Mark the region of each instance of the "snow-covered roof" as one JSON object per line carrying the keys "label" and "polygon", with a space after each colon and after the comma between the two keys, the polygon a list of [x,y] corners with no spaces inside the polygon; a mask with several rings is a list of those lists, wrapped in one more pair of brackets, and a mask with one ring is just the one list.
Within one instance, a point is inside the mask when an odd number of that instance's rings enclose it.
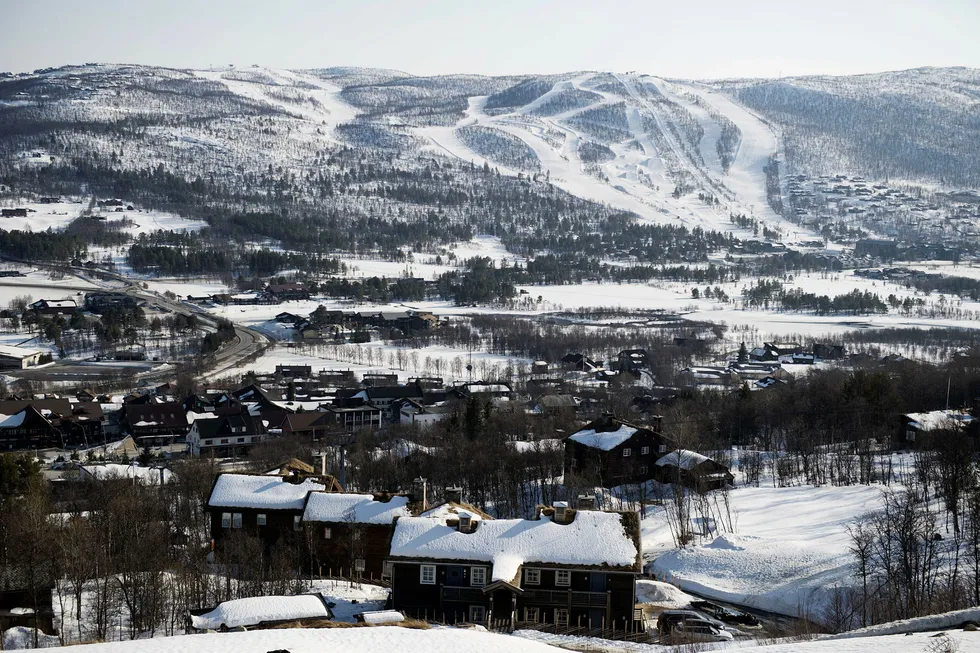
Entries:
{"label": "snow-covered roof", "polygon": [[491,518],[489,516],[470,505],[447,501],[431,508],[421,513],[420,517],[437,520],[456,519],[462,511],[469,514],[472,521]]}
{"label": "snow-covered roof", "polygon": [[614,431],[597,431],[594,429],[583,429],[571,435],[568,439],[593,448],[609,451],[626,441],[639,430],[626,424],[622,424]]}
{"label": "snow-covered roof", "polygon": [[326,619],[331,617],[331,613],[321,598],[315,595],[298,595],[294,596],[267,596],[246,598],[227,601],[218,605],[214,610],[199,616],[191,616],[192,626],[199,630],[216,630],[223,626],[230,628],[254,625],[264,622],[287,621],[317,618]]}
{"label": "snow-covered roof", "polygon": [[405,617],[402,613],[396,610],[381,610],[379,611],[372,611],[360,613],[354,617],[359,619],[364,623],[376,625],[378,624],[397,623],[404,621]]}
{"label": "snow-covered roof", "polygon": [[234,507],[259,509],[304,510],[307,494],[314,491],[322,491],[327,488],[321,483],[308,479],[298,483],[292,483],[280,477],[273,477],[262,475],[222,474],[217,478],[208,502],[209,507]]}
{"label": "snow-covered roof", "polygon": [[919,413],[910,413],[905,416],[912,425],[922,431],[928,431],[952,428],[961,428],[971,423],[974,418],[969,414],[962,411],[952,410],[938,410],[934,411]]}
{"label": "snow-covered roof", "polygon": [[391,524],[395,517],[411,516],[407,507],[408,498],[404,496],[394,496],[387,502],[376,501],[371,494],[357,494],[314,492],[309,495],[303,517],[303,521],[320,522],[347,522],[363,524]]}
{"label": "snow-covered roof", "polygon": [[481,520],[474,532],[464,533],[437,520],[421,517],[405,517],[396,522],[390,549],[391,557],[414,559],[435,559],[480,561],[492,564],[492,580],[514,581],[522,565],[535,563],[585,566],[634,567],[638,554],[636,543],[624,530],[621,514],[593,511],[578,511],[570,524],[555,524],[547,515],[535,520],[512,519],[504,520]]}
{"label": "snow-covered roof", "polygon": [[[97,465],[85,465],[80,468],[88,475],[97,480],[117,479],[138,479],[146,485],[156,485],[160,483],[161,475],[161,469],[141,466],[133,464],[128,465],[108,463]],[[162,469],[163,483],[170,483],[175,475],[168,469]]]}
{"label": "snow-covered roof", "polygon": [[0,355],[18,358],[24,358],[38,354],[42,354],[44,352],[39,349],[32,349],[9,345],[0,344]]}
{"label": "snow-covered roof", "polygon": [[697,452],[686,450],[677,450],[666,455],[657,460],[655,465],[660,466],[672,465],[682,469],[689,470],[710,459],[705,456]]}
{"label": "snow-covered roof", "polygon": [[10,416],[0,414],[0,428],[17,428],[22,425],[26,417],[26,411],[24,410]]}

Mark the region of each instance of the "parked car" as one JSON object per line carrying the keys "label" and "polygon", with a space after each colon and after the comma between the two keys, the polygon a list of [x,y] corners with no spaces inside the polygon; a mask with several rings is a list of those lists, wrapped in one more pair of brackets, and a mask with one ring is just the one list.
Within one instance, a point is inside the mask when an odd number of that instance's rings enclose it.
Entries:
{"label": "parked car", "polygon": [[720,630],[724,630],[725,626],[722,622],[702,614],[693,610],[666,610],[660,614],[657,623],[658,632],[662,635],[668,635],[676,625],[688,620],[698,620],[706,622]]}
{"label": "parked car", "polygon": [[713,618],[729,624],[735,624],[753,627],[761,625],[759,621],[754,615],[731,608],[723,606],[704,600],[691,601],[691,606]]}
{"label": "parked car", "polygon": [[708,621],[701,619],[688,619],[677,624],[673,628],[671,635],[672,640],[687,642],[714,642],[731,641],[735,638],[732,633],[726,630],[718,628]]}

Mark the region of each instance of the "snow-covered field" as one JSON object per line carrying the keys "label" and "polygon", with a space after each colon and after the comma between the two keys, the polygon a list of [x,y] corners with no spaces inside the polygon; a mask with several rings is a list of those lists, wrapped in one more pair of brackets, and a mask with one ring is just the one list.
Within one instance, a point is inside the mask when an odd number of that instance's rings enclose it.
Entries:
{"label": "snow-covered field", "polygon": [[812,487],[739,487],[730,492],[735,533],[723,533],[701,545],[676,550],[663,508],[650,507],[641,523],[644,553],[655,558],[653,568],[658,576],[698,594],[792,616],[803,610],[820,610],[834,584],[846,584],[853,574],[847,550],[848,544],[847,525],[862,515],[875,511],[881,504],[882,490],[881,486]]}

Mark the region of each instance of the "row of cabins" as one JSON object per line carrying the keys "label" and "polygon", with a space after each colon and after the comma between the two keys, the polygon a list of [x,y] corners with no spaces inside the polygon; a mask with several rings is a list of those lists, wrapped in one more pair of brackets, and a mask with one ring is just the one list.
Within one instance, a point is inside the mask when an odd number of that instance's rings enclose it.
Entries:
{"label": "row of cabins", "polygon": [[642,569],[638,514],[570,508],[564,503],[538,508],[533,519],[496,520],[470,506],[452,500],[432,508],[408,495],[355,494],[332,491],[322,477],[223,474],[216,480],[207,504],[217,555],[236,531],[262,538],[268,547],[282,539],[301,537],[306,545],[307,563],[315,572],[381,579],[391,584],[391,607],[414,617],[449,623],[469,622],[509,631],[529,623],[589,627],[597,631],[627,633],[641,626],[635,615],[635,579]]}
{"label": "row of cabins", "polygon": [[440,325],[439,319],[432,312],[412,310],[363,312],[359,311],[328,310],[322,307],[307,316],[286,312],[278,313],[274,319],[281,324],[290,325],[300,339],[317,339],[327,337],[335,337],[344,333],[351,333],[354,341],[369,328],[396,330],[406,335],[427,331]]}

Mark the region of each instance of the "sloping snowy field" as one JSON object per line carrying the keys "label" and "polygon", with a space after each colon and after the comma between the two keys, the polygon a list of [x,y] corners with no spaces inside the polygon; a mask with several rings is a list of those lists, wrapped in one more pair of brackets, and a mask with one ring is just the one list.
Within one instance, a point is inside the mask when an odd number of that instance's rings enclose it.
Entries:
{"label": "sloping snowy field", "polygon": [[860,516],[874,511],[881,506],[882,487],[878,486],[817,487],[803,486],[782,488],[762,487],[740,487],[730,492],[735,533],[720,534],[700,545],[676,550],[663,508],[651,507],[641,525],[645,554],[657,556],[652,566],[656,574],[688,591],[714,598],[796,617],[801,609],[820,610],[834,584],[846,584],[853,574],[848,548],[846,526]]}

